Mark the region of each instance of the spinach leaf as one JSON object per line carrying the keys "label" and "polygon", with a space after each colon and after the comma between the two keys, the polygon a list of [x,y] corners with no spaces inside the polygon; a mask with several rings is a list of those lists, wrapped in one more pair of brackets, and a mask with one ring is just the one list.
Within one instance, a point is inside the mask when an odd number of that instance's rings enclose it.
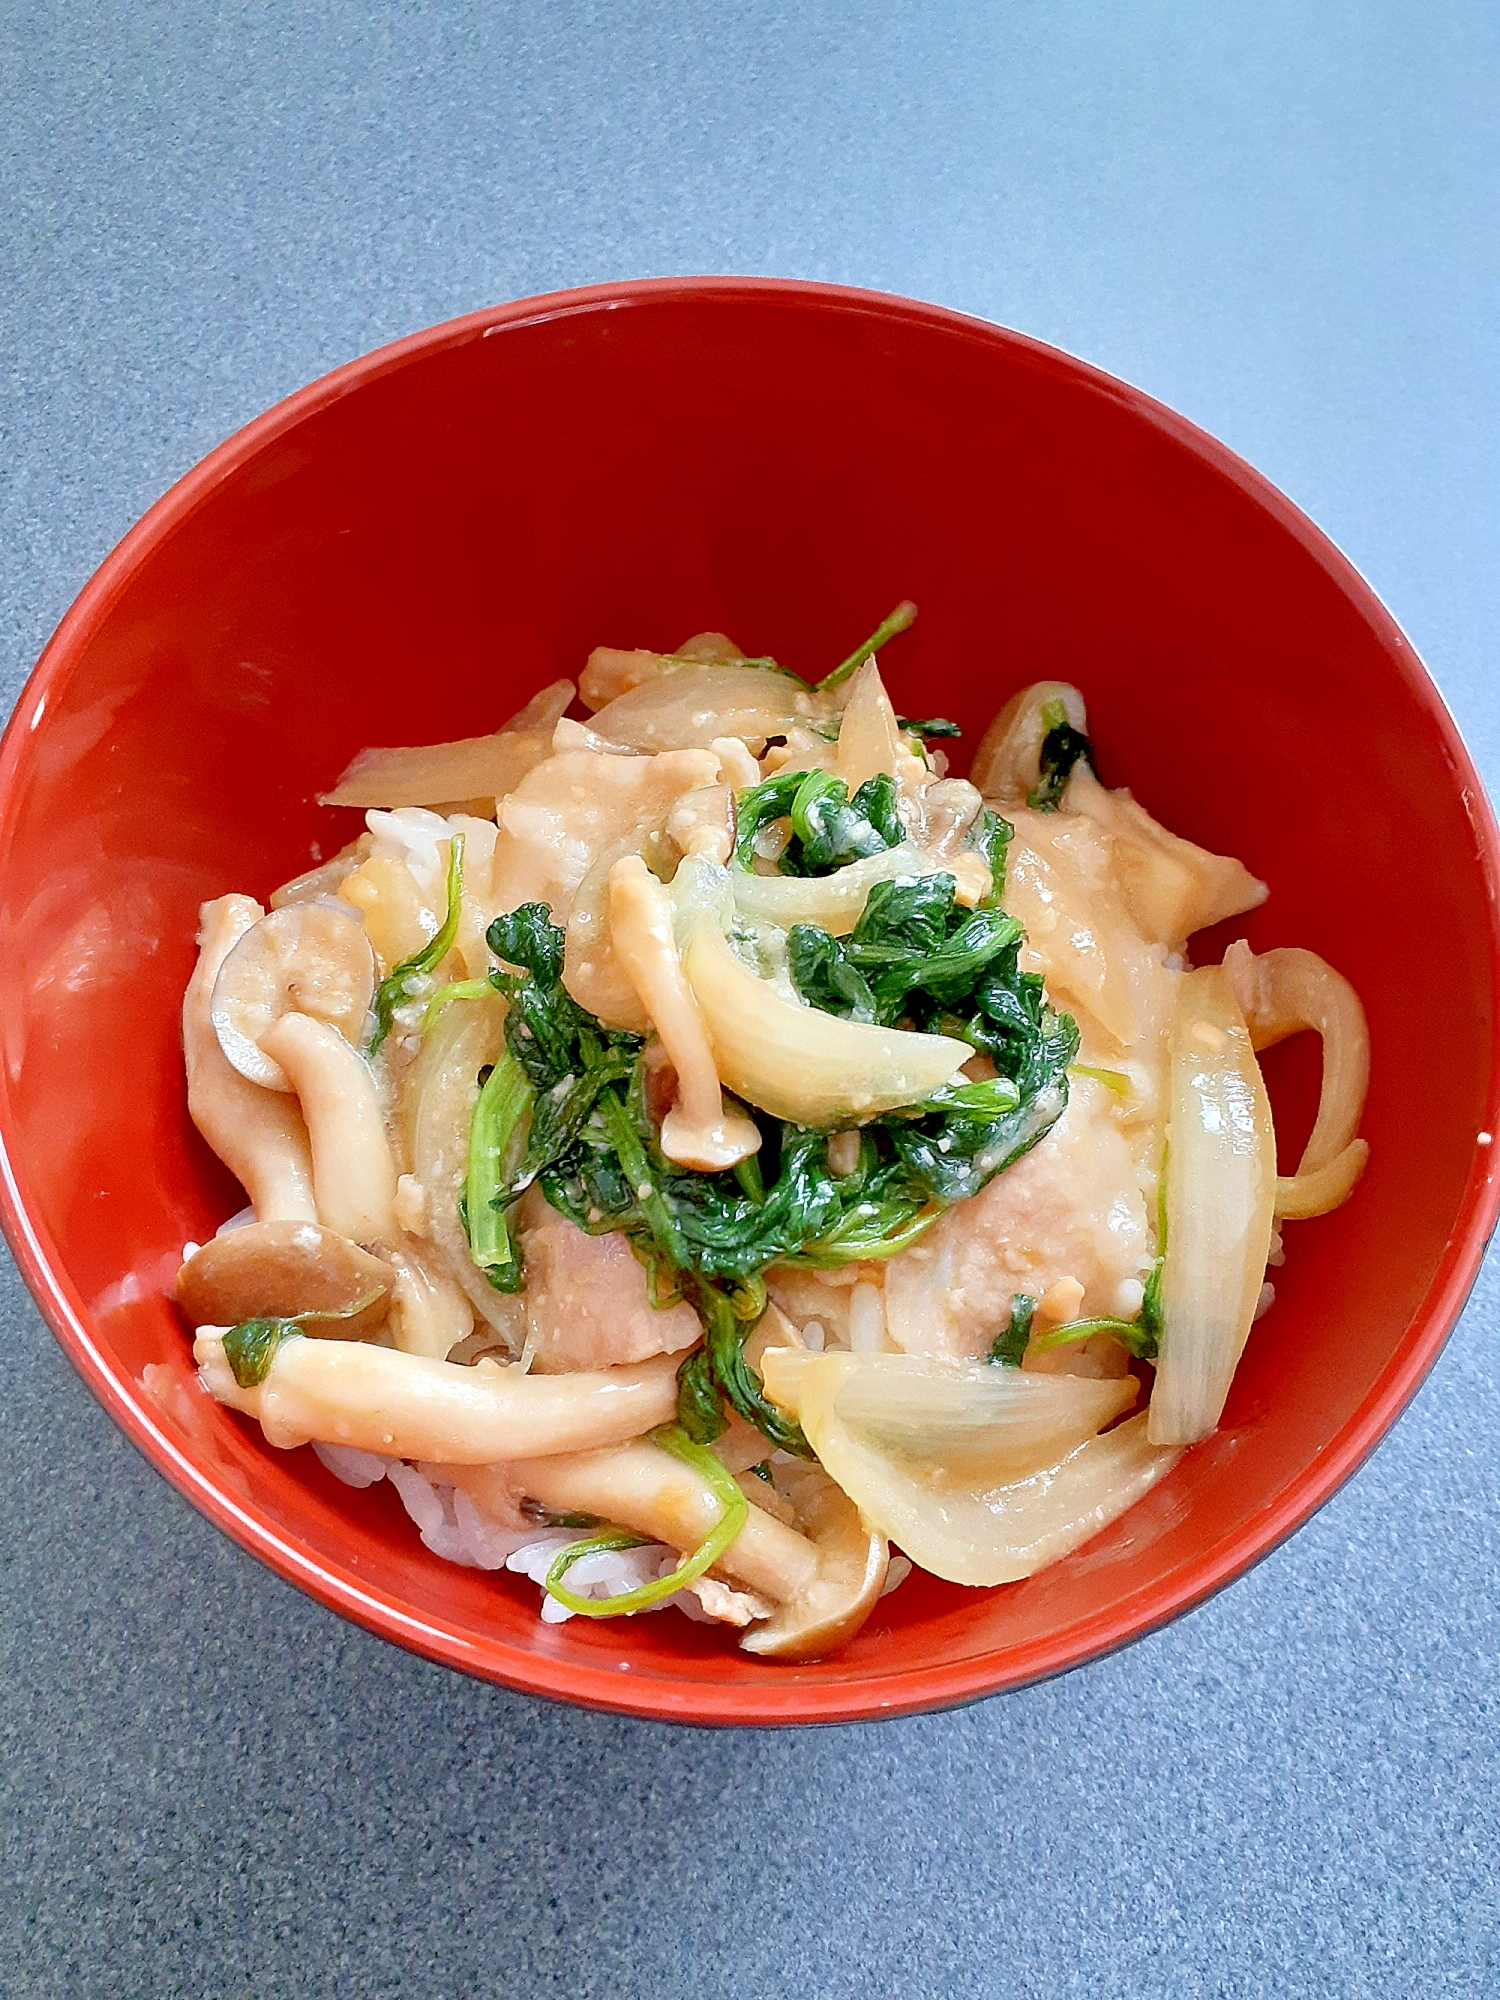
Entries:
{"label": "spinach leaf", "polygon": [[961,737],[963,732],[960,726],[943,717],[916,719],[898,715],[897,720],[898,728],[905,732],[918,735],[927,739],[955,739]]}
{"label": "spinach leaf", "polygon": [[987,1358],[990,1362],[1019,1368],[1024,1357],[1038,1300],[1022,1293],[1013,1299],[1009,1324],[995,1339]]}
{"label": "spinach leaf", "polygon": [[812,877],[898,846],[905,835],[897,810],[897,787],[890,774],[877,774],[859,787],[851,800],[844,782],[824,770],[779,773],[738,795],[736,857],[739,866],[749,868],[755,857],[755,837],[766,824],[785,817],[791,820],[791,835],[779,859],[780,873]]}
{"label": "spinach leaf", "polygon": [[999,906],[1003,894],[1008,846],[1014,831],[1007,821],[986,806],[981,813],[970,836],[971,845],[984,859],[990,870],[992,881],[991,892],[985,900],[985,907]]}
{"label": "spinach leaf", "polygon": [[837,940],[816,925],[794,925],[788,934],[788,957],[791,976],[799,994],[823,1011],[866,1024],[876,1021],[875,997],[861,971],[851,962]]}

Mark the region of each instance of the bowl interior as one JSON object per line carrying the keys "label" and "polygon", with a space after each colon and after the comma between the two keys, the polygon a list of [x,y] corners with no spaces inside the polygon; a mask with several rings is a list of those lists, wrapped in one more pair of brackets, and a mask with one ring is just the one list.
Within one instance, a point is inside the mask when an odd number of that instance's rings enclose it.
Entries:
{"label": "bowl interior", "polygon": [[[1492,828],[1459,742],[1399,633],[1341,559],[1253,474],[1145,399],[1044,348],[936,311],[812,288],[715,285],[629,288],[460,321],[344,371],[241,434],[156,508],[80,599],[20,709],[5,749],[0,897],[3,1133],[15,1181],[12,1237],[65,1345],[131,1432],[206,1511],[295,1580],[392,1637],[517,1686],[640,1712],[703,1720],[830,1718],[916,1709],[1030,1679],[1128,1638],[1201,1596],[1288,1531],[1367,1450],[1412,1390],[1456,1311],[1494,1211],[1479,1132],[1494,1130]],[[812,674],[824,670],[905,594],[923,615],[884,658],[898,708],[957,719],[969,743],[1016,684],[1047,675],[1084,689],[1104,774],[1193,840],[1240,856],[1272,886],[1270,901],[1233,935],[1316,947],[1352,978],[1371,1016],[1370,1165],[1357,1197],[1332,1218],[1290,1229],[1275,1311],[1255,1330],[1219,1433],[1108,1533],[1032,1581],[981,1594],[914,1578],[837,1660],[791,1671],[757,1663],[678,1618],[544,1627],[531,1585],[451,1567],[426,1554],[388,1489],[355,1495],[327,1478],[309,1451],[281,1455],[195,1390],[185,1330],[165,1297],[184,1240],[204,1238],[241,1199],[186,1120],[177,1019],[200,900],[232,888],[264,893],[352,837],[359,818],[310,803],[358,747],[482,732],[601,643],[665,647],[706,626]],[[1307,1130],[1316,1051],[1287,1050],[1271,1071],[1287,1154]]]}

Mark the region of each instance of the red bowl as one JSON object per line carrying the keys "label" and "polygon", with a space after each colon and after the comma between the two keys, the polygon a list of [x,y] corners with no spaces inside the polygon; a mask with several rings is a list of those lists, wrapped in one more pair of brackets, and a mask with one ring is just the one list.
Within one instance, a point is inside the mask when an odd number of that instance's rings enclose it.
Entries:
{"label": "red bowl", "polygon": [[[473,315],[380,350],[299,393],[225,443],[152,509],[91,580],[45,651],[0,749],[0,1134],[5,1228],[27,1279],[69,1357],[130,1436],[210,1520],[330,1607],[428,1656],[513,1687],[622,1712],[707,1724],[835,1721],[929,1710],[1037,1680],[1122,1645],[1204,1599],[1289,1535],[1360,1464],[1417,1388],[1460,1310],[1497,1212],[1497,835],[1454,724],[1406,641],[1364,582],[1294,507],[1224,448],[1138,392],[1034,341],[925,305],[807,284],[671,280],[574,292]],[[1275,1311],[1254,1331],[1219,1432],[1103,1536],[1030,1581],[980,1593],[913,1578],[836,1660],[792,1669],[757,1661],[679,1618],[544,1626],[534,1587],[429,1557],[387,1488],[357,1495],[200,1395],[168,1288],[183,1240],[204,1238],[241,1199],[188,1124],[177,1019],[200,900],[235,887],[260,894],[350,838],[356,818],[310,803],[359,746],[482,732],[602,643],[664,647],[709,626],[803,670],[822,671],[904,594],[921,602],[921,623],[886,656],[898,707],[980,728],[1016,684],[1064,676],[1085,689],[1104,773],[1194,840],[1243,857],[1273,893],[1243,928],[1253,944],[1307,943],[1349,974],[1370,1011],[1369,1173],[1344,1210],[1292,1231]],[[1271,1077],[1288,1139],[1305,1129],[1314,1053],[1293,1051]]]}

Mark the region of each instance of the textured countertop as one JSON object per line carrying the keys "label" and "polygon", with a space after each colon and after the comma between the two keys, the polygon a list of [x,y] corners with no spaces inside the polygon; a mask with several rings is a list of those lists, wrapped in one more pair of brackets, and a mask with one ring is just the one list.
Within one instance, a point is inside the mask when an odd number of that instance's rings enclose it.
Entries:
{"label": "textured countertop", "polygon": [[[1486,5],[1168,4],[654,4],[378,5],[0,10],[0,669],[6,706],[88,573],[152,500],[226,433],[311,377],[389,338],[489,301],[615,276],[719,270],[825,278],[933,298],[1049,339],[1143,386],[1228,441],[1300,502],[1370,577],[1429,663],[1494,790],[1498,779],[1496,14]],[[446,1673],[337,1621],[219,1536],[146,1466],[73,1375],[7,1261],[2,1274],[0,1993],[21,1996],[717,1996],[1492,1995],[1500,1991],[1496,1885],[1500,1710],[1500,1269],[1492,1263],[1429,1383],[1371,1463],[1288,1547],[1177,1627],[1065,1680],[942,1718],[795,1734],[681,1732],[544,1706]]]}

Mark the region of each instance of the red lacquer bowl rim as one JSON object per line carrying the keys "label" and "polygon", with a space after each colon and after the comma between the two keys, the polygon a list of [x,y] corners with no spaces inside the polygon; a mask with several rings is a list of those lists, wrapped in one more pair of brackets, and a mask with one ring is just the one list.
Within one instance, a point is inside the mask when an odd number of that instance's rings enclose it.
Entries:
{"label": "red lacquer bowl rim", "polygon": [[[851,1682],[788,1680],[748,1688],[644,1671],[631,1676],[498,1640],[482,1641],[333,1570],[252,1505],[229,1494],[159,1427],[139,1385],[110,1364],[54,1244],[28,1211],[25,1171],[8,1087],[0,1080],[0,1220],[24,1277],[66,1354],[105,1407],[152,1463],[215,1525],[326,1606],[429,1658],[521,1691],[639,1717],[687,1723],[757,1725],[865,1720],[941,1709],[1039,1681],[1115,1650],[1197,1606],[1275,1548],[1335,1492],[1377,1445],[1416,1392],[1462,1310],[1500,1208],[1500,1176],[1491,1147],[1480,1147],[1443,1258],[1421,1309],[1374,1388],[1332,1440],[1250,1523],[1123,1604],[1024,1646]],[[315,411],[422,355],[519,325],[644,304],[764,301],[916,325],[1009,349],[1109,396],[1209,464],[1276,521],[1355,603],[1437,731],[1474,833],[1489,911],[1491,988],[1500,993],[1500,839],[1484,790],[1453,719],[1415,652],[1371,588],[1332,543],[1280,492],[1224,445],[1142,392],[1042,342],[947,309],[890,295],[792,280],[698,277],[630,281],[554,293],[472,313],[379,347],[293,394],[226,440],[157,501],[100,566],[63,619],[25,687],[0,744],[0,855],[9,852],[31,744],[53,691],[62,686],[138,566],[208,498],[219,483]],[[1500,1132],[1500,1067],[1492,1064],[1487,1103],[1488,1130]]]}

